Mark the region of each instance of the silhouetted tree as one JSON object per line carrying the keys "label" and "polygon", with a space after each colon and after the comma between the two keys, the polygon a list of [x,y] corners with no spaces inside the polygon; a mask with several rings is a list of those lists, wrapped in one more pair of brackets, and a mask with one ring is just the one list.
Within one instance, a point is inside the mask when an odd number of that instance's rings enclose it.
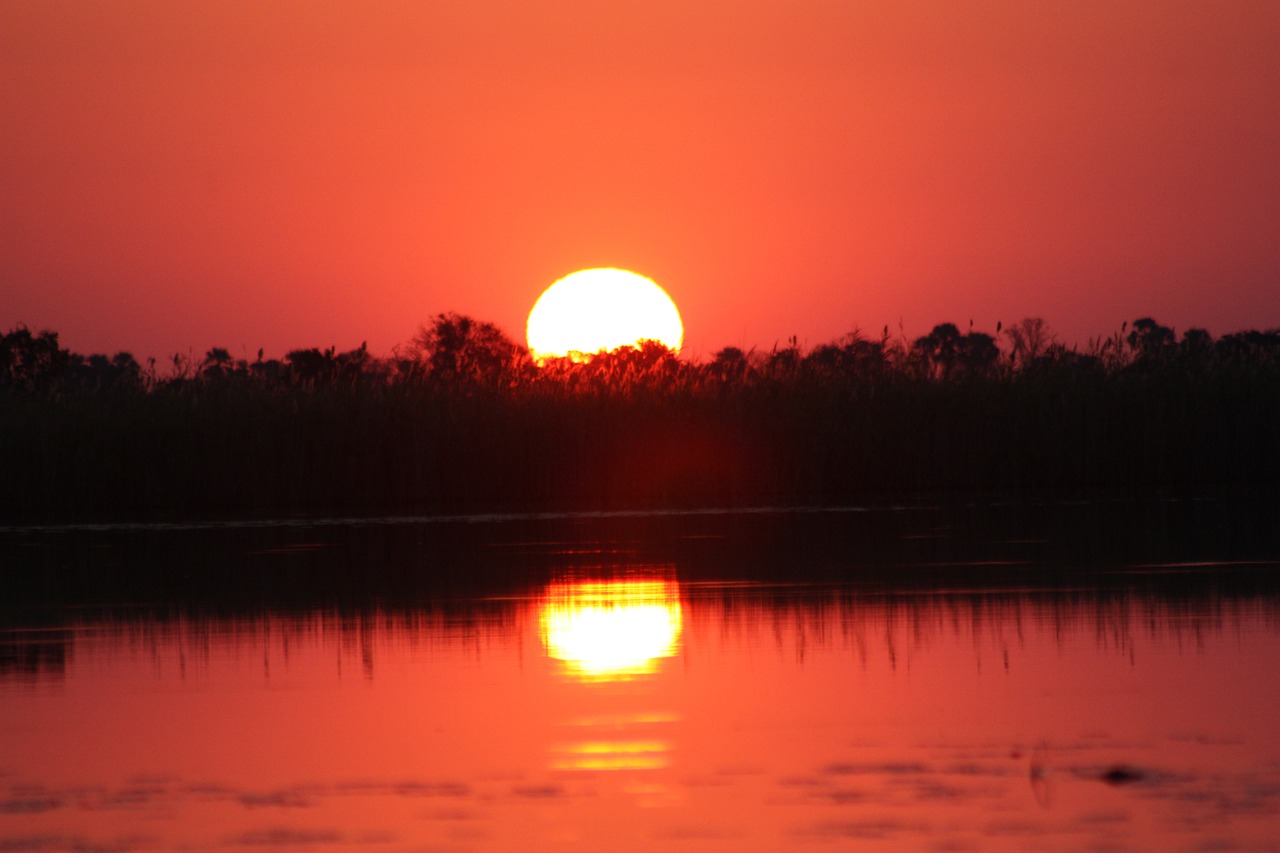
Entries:
{"label": "silhouetted tree", "polygon": [[109,358],[104,354],[93,354],[86,357],[72,352],[67,373],[71,380],[81,387],[97,388],[101,389],[140,384],[142,378],[140,366],[129,352],[120,352]]}
{"label": "silhouetted tree", "polygon": [[429,326],[422,326],[413,340],[412,349],[428,367],[429,375],[436,381],[448,384],[466,383],[501,384],[514,380],[531,364],[527,349],[516,344],[494,324],[454,313],[444,313],[436,316]]}
{"label": "silhouetted tree", "polygon": [[330,385],[338,374],[338,368],[334,346],[324,350],[314,348],[293,350],[287,353],[285,359],[297,380],[303,384],[317,386]]}
{"label": "silhouetted tree", "polygon": [[59,347],[57,333],[46,330],[34,336],[25,325],[20,325],[0,338],[0,383],[31,390],[48,384],[64,375],[70,363],[71,352]]}
{"label": "silhouetted tree", "polygon": [[886,352],[886,339],[871,341],[855,337],[847,342],[843,348],[846,360],[854,370],[863,375],[879,374],[885,369],[888,363]]}
{"label": "silhouetted tree", "polygon": [[1090,377],[1099,377],[1105,375],[1105,364],[1103,359],[1095,354],[1082,354],[1059,343],[1052,343],[1030,364],[1025,368],[1025,372],[1040,375],[1046,374],[1074,379],[1082,379]]}
{"label": "silhouetted tree", "polygon": [[1280,365],[1280,330],[1263,331],[1251,330],[1226,334],[1219,338],[1214,345],[1215,356],[1228,363],[1249,366]]}
{"label": "silhouetted tree", "polygon": [[929,334],[918,338],[913,343],[911,352],[914,362],[920,364],[928,375],[943,378],[950,376],[958,360],[961,336],[955,324],[949,322],[936,325]]}
{"label": "silhouetted tree", "polygon": [[1160,325],[1151,318],[1142,318],[1134,321],[1126,340],[1135,357],[1140,360],[1152,360],[1161,358],[1172,353],[1176,340],[1175,334],[1172,329]]}
{"label": "silhouetted tree", "polygon": [[881,372],[887,364],[884,341],[867,341],[856,330],[837,342],[819,345],[811,350],[804,358],[804,368],[809,375],[832,380],[854,376],[870,376]]}
{"label": "silhouetted tree", "polygon": [[957,363],[967,375],[977,376],[988,375],[993,371],[999,361],[1000,353],[993,336],[985,333],[971,331],[958,340],[956,355]]}
{"label": "silhouetted tree", "polygon": [[285,381],[286,367],[284,363],[277,359],[271,359],[263,360],[261,350],[258,359],[249,366],[249,372],[256,380],[268,383],[281,383]]}
{"label": "silhouetted tree", "polygon": [[1200,328],[1189,328],[1183,334],[1180,346],[1184,351],[1197,352],[1202,352],[1212,349],[1213,340],[1208,331]]}
{"label": "silhouetted tree", "polygon": [[1184,332],[1181,341],[1177,344],[1179,361],[1188,368],[1202,369],[1208,366],[1213,356],[1213,340],[1207,330],[1196,328],[1190,328]]}

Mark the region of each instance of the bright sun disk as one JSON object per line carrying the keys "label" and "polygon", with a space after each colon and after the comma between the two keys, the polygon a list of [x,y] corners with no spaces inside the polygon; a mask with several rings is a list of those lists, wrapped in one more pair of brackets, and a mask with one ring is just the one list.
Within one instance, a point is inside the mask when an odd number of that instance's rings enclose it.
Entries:
{"label": "bright sun disk", "polygon": [[538,299],[530,313],[527,326],[528,347],[537,361],[566,356],[577,358],[653,339],[678,352],[683,342],[683,327],[677,308],[667,293],[651,279],[630,271],[612,268],[596,268],[577,271],[553,283]]}

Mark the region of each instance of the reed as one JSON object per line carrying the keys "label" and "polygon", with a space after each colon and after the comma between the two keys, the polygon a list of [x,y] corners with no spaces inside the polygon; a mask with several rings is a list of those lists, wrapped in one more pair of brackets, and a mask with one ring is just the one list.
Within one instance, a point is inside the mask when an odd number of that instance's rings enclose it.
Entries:
{"label": "reed", "polygon": [[215,349],[199,364],[177,363],[169,376],[138,368],[127,355],[87,358],[59,349],[53,333],[10,332],[0,353],[0,508],[7,516],[411,511],[449,513],[501,510],[848,504],[911,494],[1039,490],[1150,491],[1280,485],[1280,332],[1244,332],[1214,340],[1192,329],[1179,340],[1140,320],[1081,352],[1044,342],[1044,329],[1020,325],[1002,349],[994,337],[944,324],[917,341],[854,336],[806,351],[793,345],[766,353],[725,350],[703,364],[682,360],[657,345],[536,368],[522,351],[481,323],[484,338],[449,345],[499,348],[499,352],[423,353],[404,359],[374,359],[365,351],[302,350],[279,361],[236,362]]}

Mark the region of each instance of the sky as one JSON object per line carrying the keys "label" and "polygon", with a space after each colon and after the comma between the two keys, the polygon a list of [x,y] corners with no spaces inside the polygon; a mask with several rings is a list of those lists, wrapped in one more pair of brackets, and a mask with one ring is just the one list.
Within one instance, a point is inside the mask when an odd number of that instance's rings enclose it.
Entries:
{"label": "sky", "polygon": [[238,356],[319,345],[389,352],[437,313],[453,311],[493,322],[522,342],[527,314],[543,288],[577,268],[617,265],[660,282],[682,310],[690,356],[707,357],[723,346],[818,345],[852,332],[921,335],[943,320],[980,330],[1042,316],[1063,342],[1082,344],[1140,316],[1215,333],[1280,325],[1280,4],[1272,0],[1045,2],[618,0],[614,2],[258,0],[193,2],[6,0],[0,14],[0,328],[55,329],[73,350],[161,357],[225,346]]}

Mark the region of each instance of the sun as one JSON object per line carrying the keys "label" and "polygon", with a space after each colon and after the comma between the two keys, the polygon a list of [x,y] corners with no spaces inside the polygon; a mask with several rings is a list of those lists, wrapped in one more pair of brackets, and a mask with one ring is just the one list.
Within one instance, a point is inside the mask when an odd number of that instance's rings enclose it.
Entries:
{"label": "sun", "polygon": [[683,343],[683,327],[678,310],[668,294],[651,279],[630,271],[613,268],[595,268],[577,271],[558,280],[545,290],[531,310],[527,326],[527,340],[530,351],[538,362],[569,355],[575,359],[647,340],[657,341],[677,352]]}

